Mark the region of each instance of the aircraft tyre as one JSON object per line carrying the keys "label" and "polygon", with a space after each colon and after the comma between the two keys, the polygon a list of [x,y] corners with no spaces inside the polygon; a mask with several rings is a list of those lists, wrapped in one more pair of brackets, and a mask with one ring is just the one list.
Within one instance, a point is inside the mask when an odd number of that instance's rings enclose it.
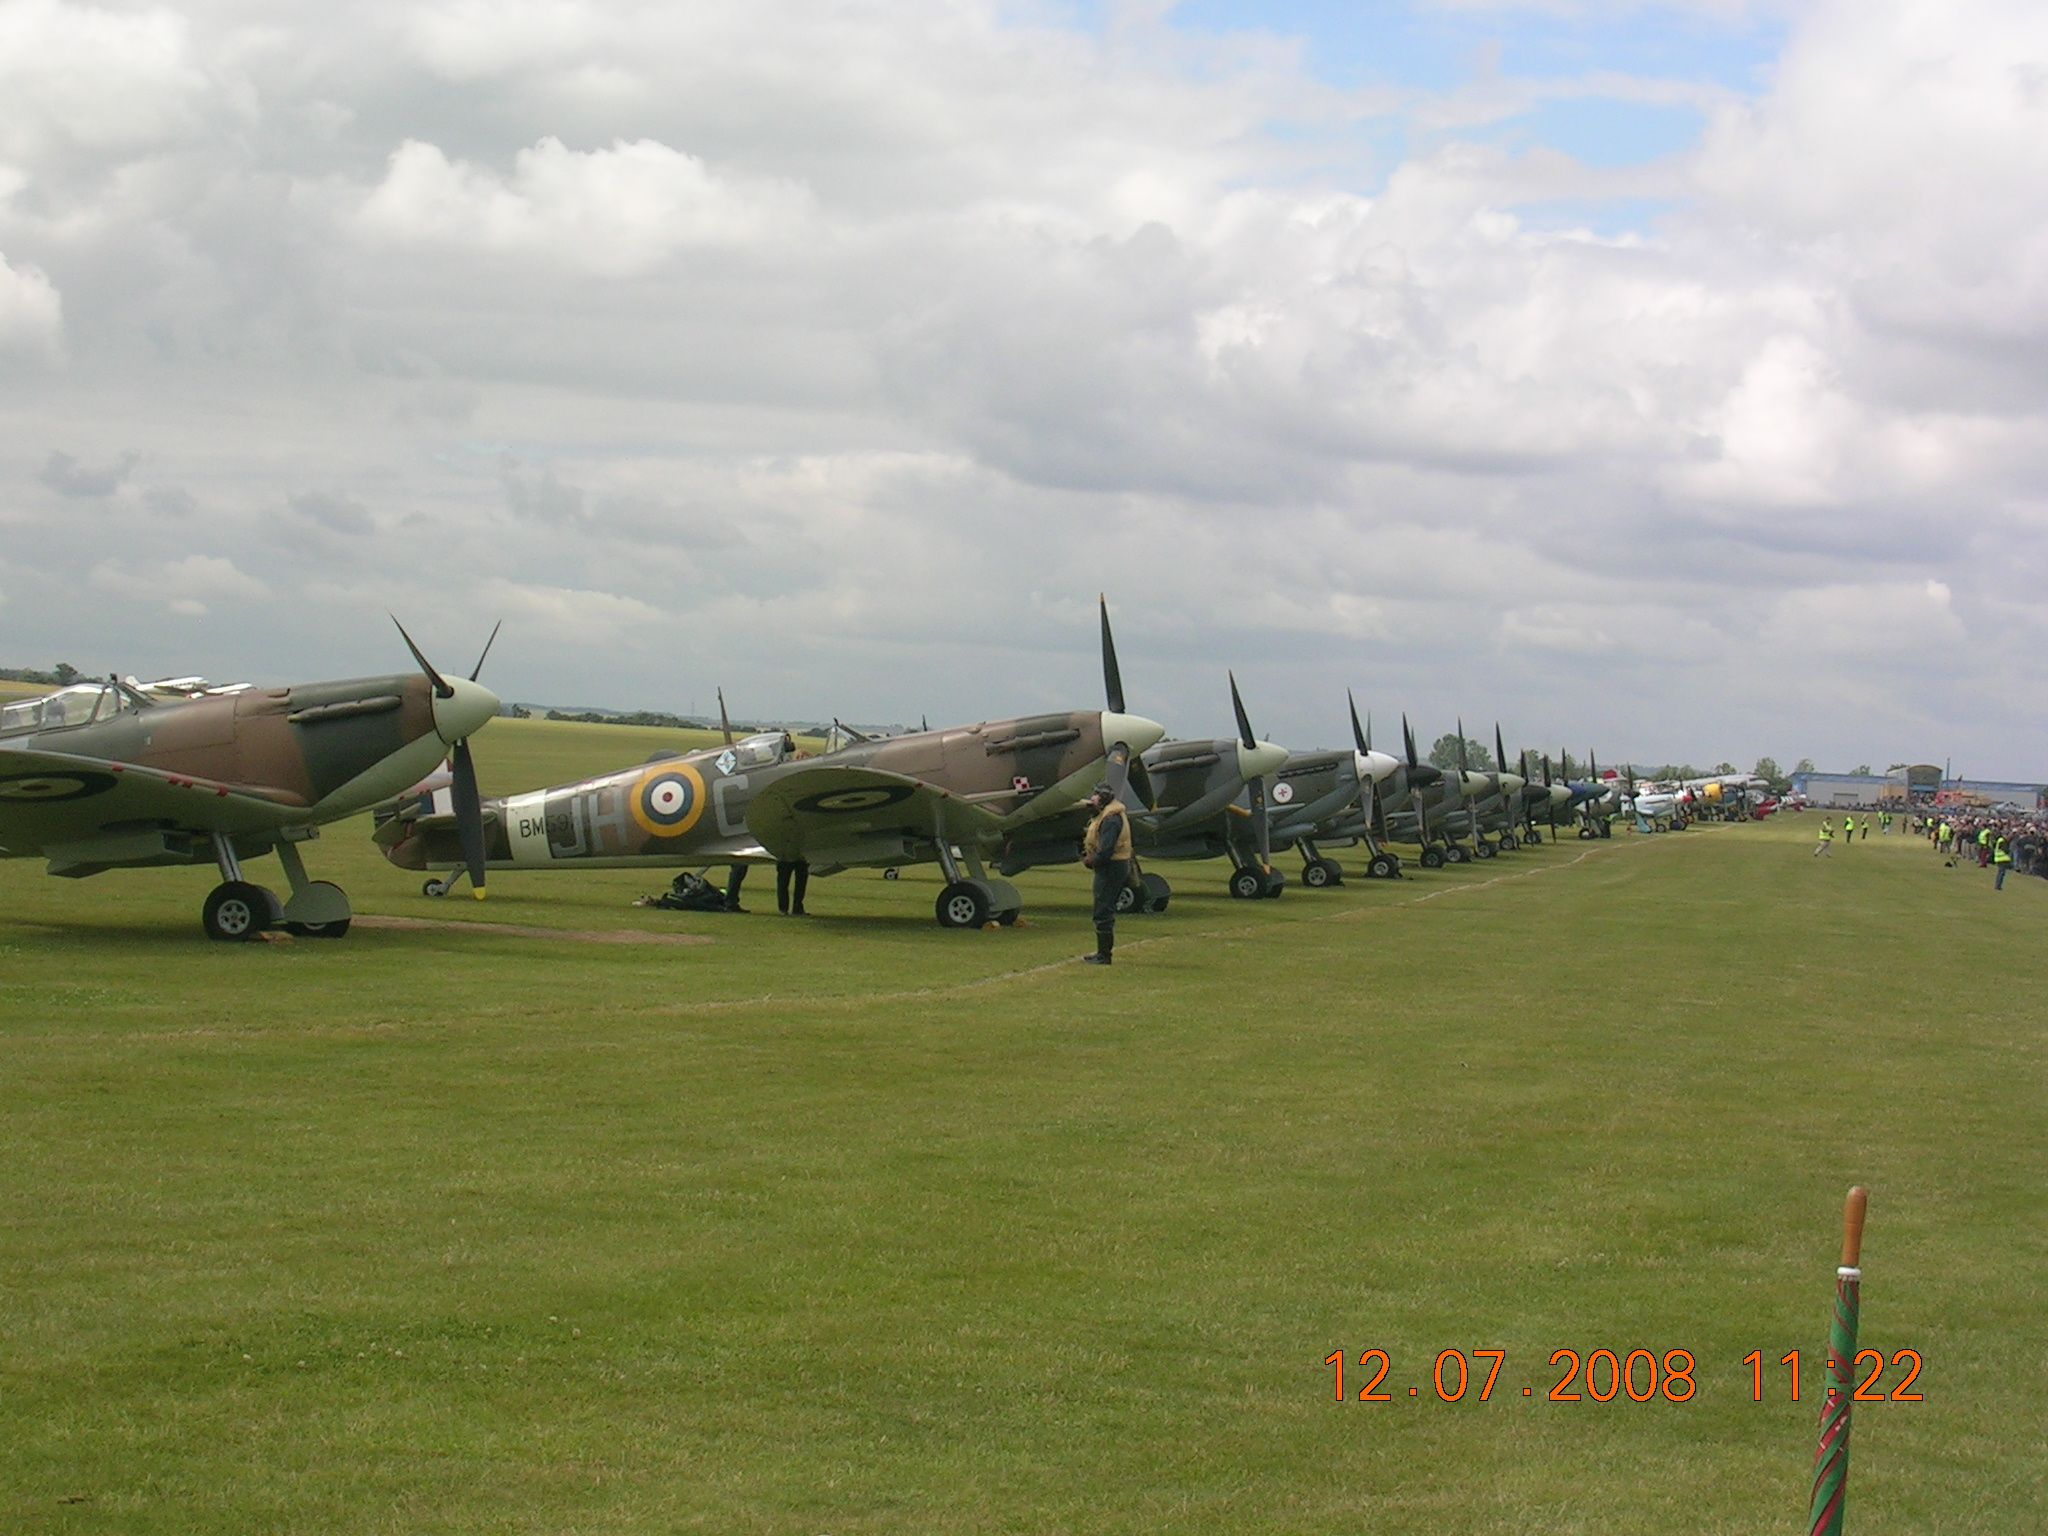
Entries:
{"label": "aircraft tyre", "polygon": [[990,920],[991,912],[990,893],[982,883],[971,880],[962,880],[947,884],[935,900],[935,916],[942,927],[953,929],[981,928]]}
{"label": "aircraft tyre", "polygon": [[1532,846],[1540,846],[1543,840],[1540,831],[1532,828],[1526,835],[1526,842]]}
{"label": "aircraft tyre", "polygon": [[429,877],[423,884],[421,888],[422,895],[431,898],[441,898],[447,894],[449,888],[446,882],[434,877]]}
{"label": "aircraft tyre", "polygon": [[1398,878],[1400,872],[1399,863],[1392,855],[1381,854],[1373,857],[1368,866],[1368,877],[1378,879]]}
{"label": "aircraft tyre", "polygon": [[308,883],[288,901],[279,916],[282,928],[295,936],[314,938],[341,938],[348,932],[353,916],[343,889],[331,882],[318,881]]}
{"label": "aircraft tyre", "polygon": [[1116,911],[1120,917],[1145,910],[1143,903],[1144,897],[1139,887],[1127,885],[1117,894]]}
{"label": "aircraft tyre", "polygon": [[1141,911],[1153,914],[1163,913],[1167,910],[1171,894],[1170,884],[1162,877],[1151,873],[1145,873],[1141,878],[1143,889],[1143,900],[1140,907]]}
{"label": "aircraft tyre", "polygon": [[1443,851],[1434,847],[1425,847],[1421,855],[1421,862],[1426,869],[1438,869],[1443,867],[1446,861]]}
{"label": "aircraft tyre", "polygon": [[1259,894],[1266,899],[1278,899],[1286,885],[1285,877],[1275,872],[1266,873],[1263,889]]}
{"label": "aircraft tyre", "polygon": [[1254,868],[1247,867],[1236,870],[1230,878],[1228,889],[1233,897],[1241,899],[1256,899],[1263,895],[1266,877],[1262,872]]}
{"label": "aircraft tyre", "polygon": [[899,877],[899,870],[894,867],[887,867],[883,869],[881,878],[887,881],[896,881]]}
{"label": "aircraft tyre", "polygon": [[1444,863],[1449,864],[1461,864],[1469,861],[1469,853],[1459,845],[1452,844],[1447,847],[1444,853]]}
{"label": "aircraft tyre", "polygon": [[1520,839],[1511,833],[1501,839],[1500,846],[1501,850],[1510,852],[1518,850],[1521,845]]}
{"label": "aircraft tyre", "polygon": [[1494,845],[1482,840],[1476,842],[1474,852],[1476,857],[1483,859],[1492,859],[1496,854],[1497,850]]}
{"label": "aircraft tyre", "polygon": [[1304,886],[1313,889],[1321,889],[1342,884],[1343,870],[1335,861],[1327,859],[1316,859],[1305,864],[1301,878]]}
{"label": "aircraft tyre", "polygon": [[229,881],[217,886],[208,896],[202,910],[202,926],[208,938],[219,942],[239,942],[253,939],[272,925],[279,908],[275,897],[265,889],[244,881]]}
{"label": "aircraft tyre", "polygon": [[1590,828],[1583,827],[1579,829],[1578,836],[1581,840],[1592,840],[1597,834]]}

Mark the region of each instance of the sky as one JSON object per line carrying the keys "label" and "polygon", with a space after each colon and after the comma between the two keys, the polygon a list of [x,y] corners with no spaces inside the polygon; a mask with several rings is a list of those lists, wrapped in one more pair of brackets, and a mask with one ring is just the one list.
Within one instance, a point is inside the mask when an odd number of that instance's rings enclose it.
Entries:
{"label": "sky", "polygon": [[1099,703],[1094,597],[1109,593],[1130,706],[1192,737],[1229,731],[1228,667],[1262,736],[1303,748],[1344,742],[1346,687],[1383,723],[1408,711],[1425,743],[1450,727],[1635,761],[1943,762],[1980,777],[2048,776],[2048,11],[2035,0],[1107,0],[428,0],[163,6],[0,0],[0,664],[279,681],[401,670],[395,612],[441,665],[467,670],[494,621],[506,623],[484,679],[508,699],[704,712],[720,684],[742,717],[954,722]]}

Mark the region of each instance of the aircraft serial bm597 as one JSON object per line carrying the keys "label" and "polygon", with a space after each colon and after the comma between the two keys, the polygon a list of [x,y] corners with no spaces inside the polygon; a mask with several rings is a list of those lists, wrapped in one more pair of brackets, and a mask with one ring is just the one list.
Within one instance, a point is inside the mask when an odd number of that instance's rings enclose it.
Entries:
{"label": "aircraft serial bm597", "polygon": [[[788,736],[776,731],[567,784],[486,802],[482,808],[487,866],[526,870],[693,866],[803,860],[819,875],[860,866],[889,868],[935,860],[947,876],[934,908],[940,925],[956,929],[1016,921],[1022,900],[1012,882],[989,875],[985,864],[1012,834],[1070,811],[1105,776],[1122,796],[1132,785],[1132,759],[1164,737],[1163,725],[1127,713],[1105,602],[1101,610],[1101,647],[1108,706],[857,741],[816,757],[798,757]],[[384,821],[375,834],[391,863],[421,871],[454,865],[460,853],[455,820],[414,800]],[[446,890],[445,880],[428,881],[431,895]]]}
{"label": "aircraft serial bm597", "polygon": [[[477,681],[440,675],[407,636],[421,673],[265,688],[166,702],[118,679],[75,686],[0,709],[0,857],[43,857],[53,875],[78,878],[112,869],[216,863],[223,879],[205,900],[201,920],[209,938],[244,940],[276,925],[310,937],[341,937],[351,924],[351,907],[339,886],[308,879],[296,844],[316,836],[318,827],[391,799],[416,782],[452,749],[460,842],[474,847],[480,828],[467,738],[496,715],[499,700]],[[286,902],[245,879],[241,862],[275,850],[291,887]]]}

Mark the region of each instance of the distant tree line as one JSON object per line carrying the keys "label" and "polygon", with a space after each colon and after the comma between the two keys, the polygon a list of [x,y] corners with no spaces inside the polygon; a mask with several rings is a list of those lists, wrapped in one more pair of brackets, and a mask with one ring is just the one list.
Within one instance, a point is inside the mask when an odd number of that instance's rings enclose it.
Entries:
{"label": "distant tree line", "polygon": [[29,668],[0,668],[0,679],[56,687],[65,687],[80,680],[82,674],[68,662],[60,662],[53,669],[45,670]]}
{"label": "distant tree line", "polygon": [[700,730],[710,728],[703,722],[666,712],[645,710],[626,713],[584,712],[549,709],[544,716],[546,720],[580,723]]}

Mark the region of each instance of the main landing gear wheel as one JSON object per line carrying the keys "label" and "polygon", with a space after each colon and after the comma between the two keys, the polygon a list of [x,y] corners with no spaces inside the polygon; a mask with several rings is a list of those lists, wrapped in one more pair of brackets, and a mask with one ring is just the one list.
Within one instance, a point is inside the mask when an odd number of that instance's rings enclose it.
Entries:
{"label": "main landing gear wheel", "polygon": [[1143,893],[1138,887],[1128,884],[1118,892],[1114,908],[1119,916],[1128,915],[1142,910]]}
{"label": "main landing gear wheel", "polygon": [[1500,841],[1500,850],[1508,852],[1516,851],[1520,846],[1520,841],[1512,834],[1506,834]]}
{"label": "main landing gear wheel", "polygon": [[202,924],[207,937],[215,941],[236,942],[251,940],[273,925],[282,909],[274,895],[263,888],[244,881],[228,881],[216,887],[207,898],[202,910]]}
{"label": "main landing gear wheel", "polygon": [[1230,877],[1228,889],[1233,897],[1241,899],[1256,899],[1265,894],[1266,875],[1255,868],[1240,868]]}
{"label": "main landing gear wheel", "polygon": [[935,916],[942,927],[954,929],[981,928],[989,921],[991,906],[986,889],[976,881],[962,880],[950,883],[942,889],[935,903]]}
{"label": "main landing gear wheel", "polygon": [[1531,846],[1540,846],[1543,840],[1539,830],[1531,829],[1526,835],[1524,840]]}
{"label": "main landing gear wheel", "polygon": [[896,867],[885,867],[882,872],[882,879],[886,881],[894,881],[900,878],[899,871]]}
{"label": "main landing gear wheel", "polygon": [[430,877],[422,883],[421,889],[422,895],[431,898],[442,898],[448,894],[449,886],[447,882],[435,877]]}
{"label": "main landing gear wheel", "polygon": [[1389,854],[1374,855],[1368,865],[1368,877],[1376,879],[1386,879],[1399,877],[1399,861]]}
{"label": "main landing gear wheel", "polygon": [[1286,883],[1283,876],[1275,873],[1267,875],[1265,886],[1261,894],[1266,899],[1276,899],[1281,895]]}
{"label": "main landing gear wheel", "polygon": [[1481,859],[1490,859],[1495,857],[1497,850],[1493,844],[1480,840],[1475,845],[1474,854]]}
{"label": "main landing gear wheel", "polygon": [[1311,889],[1320,889],[1342,884],[1342,869],[1335,861],[1327,859],[1317,859],[1308,862],[1303,868],[1302,883]]}
{"label": "main landing gear wheel", "polygon": [[1421,856],[1421,862],[1426,869],[1440,869],[1447,863],[1443,850],[1433,847],[1424,847]]}
{"label": "main landing gear wheel", "polygon": [[1163,913],[1167,910],[1171,894],[1170,884],[1162,877],[1148,872],[1142,875],[1143,899],[1138,910],[1150,914]]}
{"label": "main landing gear wheel", "polygon": [[1453,865],[1469,862],[1471,855],[1463,847],[1454,844],[1447,847],[1444,853],[1444,862]]}

